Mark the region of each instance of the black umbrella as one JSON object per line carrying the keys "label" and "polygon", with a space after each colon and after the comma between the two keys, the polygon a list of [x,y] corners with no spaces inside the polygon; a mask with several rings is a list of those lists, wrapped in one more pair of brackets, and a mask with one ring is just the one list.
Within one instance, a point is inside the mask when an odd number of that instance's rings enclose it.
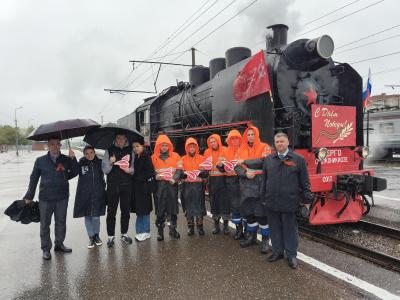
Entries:
{"label": "black umbrella", "polygon": [[69,119],[40,125],[27,139],[37,141],[45,141],[51,138],[58,138],[61,140],[85,135],[89,130],[101,126],[101,125],[94,121],[90,119]]}
{"label": "black umbrella", "polygon": [[26,204],[24,200],[16,200],[6,209],[4,213],[10,217],[10,219],[17,222],[21,222],[23,224],[28,224],[32,222],[39,222],[40,220],[39,204],[36,201],[29,204]]}
{"label": "black umbrella", "polygon": [[113,144],[115,137],[117,133],[124,133],[128,139],[129,143],[136,141],[143,143],[144,137],[137,131],[133,129],[130,129],[126,127],[112,124],[107,124],[107,125],[97,128],[92,129],[85,135],[84,140],[85,142],[98,149],[106,150]]}

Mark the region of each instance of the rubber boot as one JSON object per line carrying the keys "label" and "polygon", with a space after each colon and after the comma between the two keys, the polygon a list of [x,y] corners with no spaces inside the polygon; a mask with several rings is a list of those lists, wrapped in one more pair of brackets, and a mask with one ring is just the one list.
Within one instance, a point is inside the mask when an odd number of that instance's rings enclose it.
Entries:
{"label": "rubber boot", "polygon": [[220,232],[220,228],[219,217],[218,219],[214,219],[214,228],[212,232],[214,234],[219,234]]}
{"label": "rubber boot", "polygon": [[201,236],[204,236],[205,234],[203,227],[203,224],[199,224],[201,225],[197,225],[198,234]]}
{"label": "rubber boot", "polygon": [[240,242],[240,246],[244,248],[248,247],[252,245],[255,245],[257,240],[257,232],[248,232],[248,234],[247,238],[241,241]]}
{"label": "rubber boot", "polygon": [[229,235],[230,233],[229,225],[229,221],[227,220],[223,220],[223,232],[225,235]]}
{"label": "rubber boot", "polygon": [[158,224],[157,226],[158,230],[158,234],[157,239],[159,241],[163,241],[164,239],[164,226],[166,225],[162,224]]}
{"label": "rubber boot", "polygon": [[193,236],[194,234],[194,225],[188,225],[188,233],[187,231],[188,236]]}
{"label": "rubber boot", "polygon": [[177,233],[176,226],[177,225],[171,225],[169,230],[169,234],[172,238],[177,239],[181,238],[180,237],[180,235],[178,231]]}
{"label": "rubber boot", "polygon": [[260,251],[263,254],[267,254],[269,250],[270,246],[269,245],[269,237],[267,236],[262,236],[262,239]]}
{"label": "rubber boot", "polygon": [[236,224],[236,231],[234,237],[233,235],[234,240],[238,240],[242,239],[244,235],[243,234],[243,226],[242,224],[238,224],[237,226]]}

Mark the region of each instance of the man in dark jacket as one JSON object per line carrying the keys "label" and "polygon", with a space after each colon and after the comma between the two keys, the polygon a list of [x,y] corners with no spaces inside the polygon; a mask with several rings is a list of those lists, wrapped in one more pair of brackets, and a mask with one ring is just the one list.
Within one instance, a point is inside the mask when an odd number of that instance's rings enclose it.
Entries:
{"label": "man in dark jacket", "polygon": [[297,268],[298,228],[296,213],[300,204],[300,200],[307,206],[311,203],[312,198],[308,173],[305,159],[288,148],[289,144],[288,136],[284,133],[277,133],[274,138],[276,152],[270,155],[264,160],[263,169],[263,176],[261,192],[261,198],[266,207],[271,234],[271,238],[273,254],[268,259],[269,262],[274,262],[282,258],[285,250],[289,266],[294,269]]}
{"label": "man in dark jacket", "polygon": [[69,193],[69,185],[68,181],[77,175],[77,162],[73,151],[69,149],[69,157],[60,153],[61,145],[60,139],[55,138],[51,138],[48,142],[49,153],[36,159],[34,167],[30,177],[30,181],[28,190],[24,197],[25,203],[30,203],[34,198],[37,185],[40,177],[39,195],[40,227],[41,247],[43,251],[43,259],[47,260],[51,259],[50,251],[52,247],[52,242],[50,236],[50,227],[52,215],[54,214],[55,224],[55,246],[54,251],[65,252],[72,252],[72,249],[66,247],[63,243],[65,239],[66,231],[66,221]]}
{"label": "man in dark jacket", "polygon": [[116,216],[118,205],[120,203],[121,219],[121,240],[127,244],[132,244],[132,239],[127,234],[130,216],[130,206],[132,187],[132,177],[133,173],[132,160],[130,159],[129,166],[125,167],[121,165],[115,165],[116,161],[121,161],[122,158],[128,155],[132,159],[132,149],[128,142],[126,135],[122,131],[116,134],[114,143],[104,154],[102,161],[102,167],[103,173],[107,175],[107,188],[106,192],[107,198],[107,215],[106,220],[108,237],[107,246],[110,248],[114,246]]}

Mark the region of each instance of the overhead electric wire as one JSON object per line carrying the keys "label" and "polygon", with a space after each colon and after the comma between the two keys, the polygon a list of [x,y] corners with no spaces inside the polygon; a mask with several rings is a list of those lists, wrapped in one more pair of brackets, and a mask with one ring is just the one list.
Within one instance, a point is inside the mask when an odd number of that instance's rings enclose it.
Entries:
{"label": "overhead electric wire", "polygon": [[369,38],[375,36],[393,29],[396,28],[400,27],[400,24],[382,30],[368,35],[361,38],[345,44],[341,45],[338,47],[336,47],[336,49],[340,49],[350,45],[354,44],[358,42]]}
{"label": "overhead electric wire", "polygon": [[[194,42],[193,47],[197,45],[209,37],[214,33],[225,25],[239,15],[257,2],[259,0],[255,0],[250,3],[250,4],[246,6],[234,15],[220,25],[216,28],[203,37],[195,43]],[[137,85],[139,86],[150,78],[152,77],[150,76],[148,76],[142,81]],[[177,57],[176,56],[173,60],[169,61],[170,63],[175,61],[184,55],[182,54]]]}
{"label": "overhead electric wire", "polygon": [[[151,52],[151,54],[146,57],[146,60],[151,58],[160,51],[166,46],[174,40],[179,35],[178,31],[180,30],[182,31],[181,32],[186,29],[196,20],[200,17],[218,2],[220,0],[216,0],[189,24],[187,26],[186,23],[207,5],[211,0],[208,0],[188,18],[165,40]],[[139,76],[127,83],[124,87],[125,88],[132,84]],[[139,69],[142,64],[143,63],[139,63],[136,67],[135,70]],[[131,76],[133,70],[129,73],[128,78]],[[118,86],[126,79],[124,79],[116,86]],[[184,25],[186,25],[186,27],[181,30]],[[170,37],[174,36],[172,39]],[[148,71],[147,69],[146,72]]]}
{"label": "overhead electric wire", "polygon": [[[372,71],[371,76],[376,76],[378,75],[387,73],[395,71],[400,70],[400,66],[392,68],[382,70],[377,72],[373,72]],[[361,77],[366,77],[369,75],[367,74],[366,74]]]}
{"label": "overhead electric wire", "polygon": [[[182,41],[176,46],[172,49],[169,51],[171,52],[175,50],[196,33],[207,25],[219,15],[224,11],[230,7],[233,3],[237,1],[238,0],[234,0],[229,3],[222,9],[216,14],[200,26],[193,32],[189,35]],[[212,31],[206,36],[193,45],[193,47],[205,39],[216,31],[222,27],[231,20],[240,14],[256,2],[259,0],[254,0],[254,1],[250,3],[251,4],[245,7],[245,8],[241,10],[232,17]],[[141,81],[138,85],[139,86],[145,81],[149,79],[151,77],[146,77],[145,80]],[[149,69],[147,69],[141,76],[147,73]],[[175,58],[169,62],[174,62],[177,58]],[[181,57],[182,56],[181,54],[178,58]]]}
{"label": "overhead electric wire", "polygon": [[[208,7],[198,16],[189,24],[182,30],[171,39],[169,41],[156,51],[146,58],[146,60],[152,58],[151,56],[154,55],[163,49],[177,37],[192,24],[212,7],[220,0],[216,0]],[[146,70],[136,77],[131,81],[129,83],[127,86],[132,85],[136,80],[140,78],[150,70],[150,68],[147,68]],[[167,54],[167,55],[174,51],[177,47],[173,48],[175,49],[169,51]],[[207,4],[209,2],[208,0]],[[205,5],[201,6],[204,7],[204,6]],[[139,66],[141,65],[140,63]]]}
{"label": "overhead electric wire", "polygon": [[358,2],[362,0],[354,0],[356,1],[352,1],[352,2],[338,8],[323,15],[306,23],[303,25],[304,27],[321,19],[332,14],[345,8],[352,5],[353,4]]}
{"label": "overhead electric wire", "polygon": [[304,32],[296,36],[297,37],[301,36],[308,33],[315,31],[319,29],[327,26],[338,21],[353,15],[357,13],[367,9],[371,7],[381,3],[385,1],[386,0],[380,0],[378,1],[373,3],[369,5],[363,7],[357,10],[347,14],[339,18],[338,18],[326,23],[312,29]]}
{"label": "overhead electric wire", "polygon": [[400,34],[397,34],[386,38],[375,41],[361,45],[359,45],[359,46],[347,49],[337,52],[334,54],[339,54],[350,51],[360,48],[368,46],[382,42],[387,40],[391,40],[391,39],[400,37]]}
{"label": "overhead electric wire", "polygon": [[382,55],[378,56],[365,59],[364,59],[357,61],[352,62],[349,64],[355,64],[367,61],[375,60],[377,59],[386,57],[395,55],[400,54],[400,51],[398,51],[396,52],[389,53]]}

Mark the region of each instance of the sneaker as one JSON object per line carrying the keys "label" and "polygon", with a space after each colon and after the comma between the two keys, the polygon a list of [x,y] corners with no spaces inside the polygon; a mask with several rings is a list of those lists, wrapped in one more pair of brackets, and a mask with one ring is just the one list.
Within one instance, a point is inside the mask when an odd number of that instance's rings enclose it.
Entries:
{"label": "sneaker", "polygon": [[90,250],[91,249],[95,247],[95,241],[94,237],[90,237],[89,240],[89,242],[87,246]]}
{"label": "sneaker", "polygon": [[139,242],[143,241],[143,237],[144,233],[138,233],[140,234],[136,234],[135,239],[135,240]]}
{"label": "sneaker", "polygon": [[151,238],[151,234],[146,232],[144,234],[143,232],[142,241],[144,241]]}
{"label": "sneaker", "polygon": [[102,241],[97,233],[94,237],[95,244],[98,246],[101,246],[102,245]]}
{"label": "sneaker", "polygon": [[114,246],[114,242],[115,238],[114,236],[110,236],[112,237],[108,237],[108,239],[107,244],[108,248],[112,248]]}
{"label": "sneaker", "polygon": [[121,240],[127,244],[132,244],[132,239],[126,234],[122,234],[121,236]]}

